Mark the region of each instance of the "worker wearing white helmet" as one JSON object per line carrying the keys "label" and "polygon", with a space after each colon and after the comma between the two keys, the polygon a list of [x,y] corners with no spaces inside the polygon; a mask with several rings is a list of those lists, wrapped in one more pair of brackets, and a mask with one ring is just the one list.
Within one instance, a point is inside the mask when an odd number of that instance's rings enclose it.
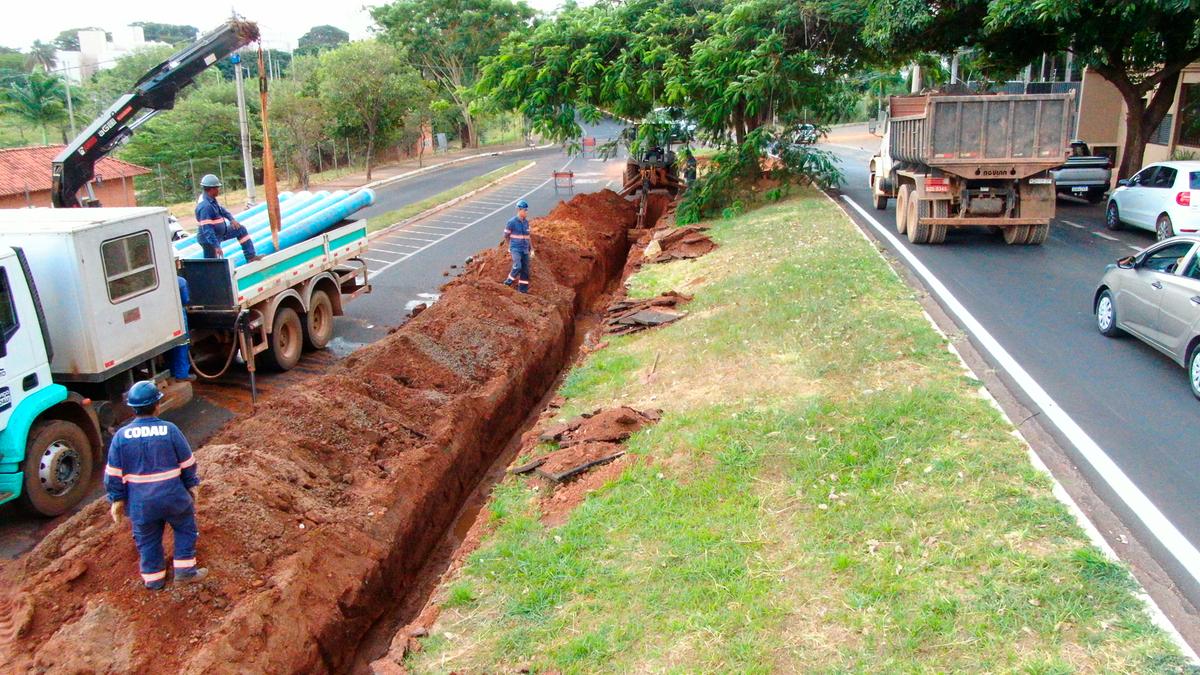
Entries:
{"label": "worker wearing white helmet", "polygon": [[222,185],[218,177],[212,174],[207,174],[200,180],[203,192],[196,205],[195,215],[199,228],[196,239],[202,248],[205,258],[223,258],[221,242],[235,237],[241,245],[247,262],[251,262],[259,259],[249,233],[233,216],[230,212],[218,203],[216,199]]}

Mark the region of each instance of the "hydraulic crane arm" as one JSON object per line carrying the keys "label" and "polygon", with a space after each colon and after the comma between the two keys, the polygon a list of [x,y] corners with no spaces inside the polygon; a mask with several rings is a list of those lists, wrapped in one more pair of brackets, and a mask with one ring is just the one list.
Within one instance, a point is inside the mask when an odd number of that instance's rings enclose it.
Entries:
{"label": "hydraulic crane arm", "polygon": [[142,76],[132,88],[95,120],[56,157],[52,164],[52,200],[55,207],[82,207],[76,193],[93,178],[96,163],[126,141],[137,128],[159,112],[173,108],[178,94],[206,69],[248,43],[259,38],[258,26],[251,22],[231,20],[203,36],[191,45],[177,52]]}

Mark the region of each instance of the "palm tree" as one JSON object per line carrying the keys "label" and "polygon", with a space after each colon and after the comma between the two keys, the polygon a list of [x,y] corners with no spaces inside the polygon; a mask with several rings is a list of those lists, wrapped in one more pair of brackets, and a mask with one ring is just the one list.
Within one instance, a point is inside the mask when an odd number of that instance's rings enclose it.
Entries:
{"label": "palm tree", "polygon": [[4,107],[20,117],[41,127],[43,144],[48,146],[47,125],[63,120],[65,112],[63,78],[36,71],[24,78],[11,83],[4,93]]}
{"label": "palm tree", "polygon": [[30,48],[26,63],[28,68],[33,69],[40,66],[42,70],[48,72],[54,69],[56,64],[56,48],[53,43],[43,42],[39,40],[35,40]]}

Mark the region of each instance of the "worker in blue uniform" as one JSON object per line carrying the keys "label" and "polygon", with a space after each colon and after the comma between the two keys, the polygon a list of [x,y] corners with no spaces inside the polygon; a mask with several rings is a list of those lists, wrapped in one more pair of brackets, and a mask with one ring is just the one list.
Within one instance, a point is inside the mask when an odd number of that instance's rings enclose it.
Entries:
{"label": "worker in blue uniform", "polygon": [[195,208],[195,215],[198,225],[197,241],[201,246],[205,258],[223,258],[221,242],[235,237],[241,245],[247,262],[252,262],[261,258],[256,253],[251,237],[245,228],[233,216],[230,212],[218,203],[216,199],[222,185],[218,177],[212,174],[207,174],[201,178],[202,193]]}
{"label": "worker in blue uniform", "polygon": [[175,425],[155,416],[163,393],[149,380],[136,382],[127,393],[127,402],[137,416],[115,433],[110,445],[105,473],[105,488],[111,505],[110,516],[119,526],[127,514],[132,522],[133,537],[140,556],[140,572],[146,588],[158,591],[165,587],[167,574],[162,542],[165,525],[170,525],[174,534],[173,568],[176,583],[195,582],[207,576],[208,570],[197,566],[195,549],[198,535],[194,508],[199,495],[199,481],[195,459],[185,438]]}
{"label": "worker in blue uniform", "polygon": [[504,284],[511,287],[516,281],[518,291],[522,293],[528,293],[530,285],[530,262],[534,255],[531,239],[530,226],[527,219],[528,203],[523,199],[517,202],[517,215],[510,219],[506,225],[504,233],[505,240],[508,244],[513,261],[513,266]]}
{"label": "worker in blue uniform", "polygon": [[[190,373],[189,344],[185,343],[172,348],[167,355],[172,377],[178,381],[193,381],[197,379],[195,375]],[[186,307],[190,302],[190,296],[187,281],[181,276],[177,276],[178,287],[182,305]],[[186,312],[185,310],[182,317],[184,333],[188,332]]]}

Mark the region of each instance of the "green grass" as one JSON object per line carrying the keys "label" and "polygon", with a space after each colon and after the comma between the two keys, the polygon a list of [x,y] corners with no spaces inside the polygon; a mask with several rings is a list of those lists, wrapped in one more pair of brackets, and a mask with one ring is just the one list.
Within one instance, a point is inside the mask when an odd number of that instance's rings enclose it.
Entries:
{"label": "green grass", "polygon": [[375,231],[412,217],[426,210],[442,204],[511,174],[533,163],[533,160],[519,160],[488,173],[465,182],[455,187],[436,194],[423,200],[392,211],[377,215],[368,219],[368,232]]}
{"label": "green grass", "polygon": [[980,384],[963,372],[906,288],[828,199],[806,190],[799,197],[712,225],[721,248],[699,260],[646,267],[629,281],[631,295],[648,296],[671,288],[697,294],[685,320],[653,331],[615,338],[570,373],[559,392],[567,399],[561,417],[615,403],[663,407],[663,421],[629,439],[630,460],[619,477],[592,493],[556,528],[542,523],[541,488],[531,479],[510,476],[496,487],[487,511],[489,535],[437,597],[444,609],[423,649],[404,663],[414,672],[499,672],[526,665],[534,672],[1181,672],[1186,664],[1166,636],[1151,624],[1128,572],[1090,546],[1066,509],[1051,496],[1049,481],[1032,467],[1008,423],[978,394]]}

